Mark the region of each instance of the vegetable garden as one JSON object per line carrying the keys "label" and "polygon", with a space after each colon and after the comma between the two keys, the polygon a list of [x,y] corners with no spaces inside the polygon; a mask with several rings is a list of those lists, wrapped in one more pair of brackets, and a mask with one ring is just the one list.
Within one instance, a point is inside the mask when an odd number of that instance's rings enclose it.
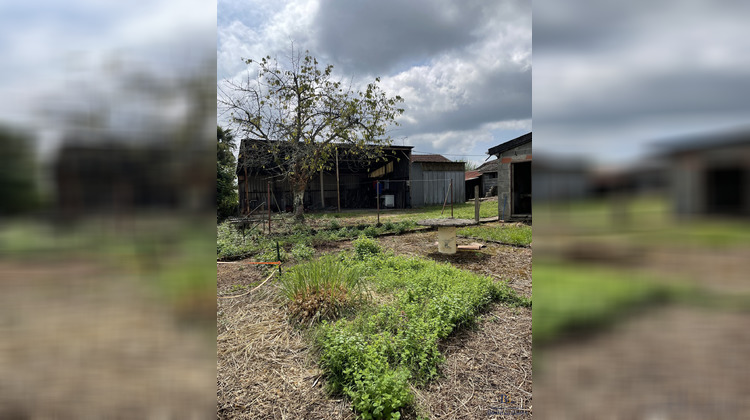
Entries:
{"label": "vegetable garden", "polygon": [[[335,219],[337,226],[327,219],[315,229],[300,227],[272,240],[254,232],[244,236],[228,226],[220,226],[216,254],[233,259],[227,250],[244,240],[248,246],[234,263],[218,265],[218,413],[220,418],[352,418],[375,419],[418,418],[491,418],[490,411],[520,409],[514,419],[531,415],[531,250],[525,245],[488,242],[486,249],[449,256],[436,253],[435,232],[416,228],[411,220],[387,220],[379,226]],[[278,242],[284,267],[282,275],[263,284],[274,269],[242,263],[277,256],[274,243]],[[478,232],[501,230],[502,224],[481,225]]]}

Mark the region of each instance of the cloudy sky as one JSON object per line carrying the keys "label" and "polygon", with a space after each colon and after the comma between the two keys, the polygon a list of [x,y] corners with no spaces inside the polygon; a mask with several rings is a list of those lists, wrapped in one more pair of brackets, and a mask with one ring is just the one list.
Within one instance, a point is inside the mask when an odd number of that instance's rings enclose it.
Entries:
{"label": "cloudy sky", "polygon": [[414,146],[414,152],[441,153],[452,159],[464,158],[477,162],[485,161],[487,149],[531,130],[531,94],[532,66],[531,1],[525,0],[480,1],[414,0],[406,2],[395,0],[370,1],[326,0],[254,1],[218,0],[217,80],[237,78],[247,74],[241,58],[257,58],[269,55],[280,59],[289,54],[291,43],[301,50],[307,49],[323,63],[332,63],[337,74],[363,84],[381,76],[381,86],[389,96],[400,95],[405,99],[401,125],[392,135],[401,144]]}
{"label": "cloudy sky", "polygon": [[[146,128],[146,121],[167,122],[176,117],[186,108],[186,100],[175,86],[180,78],[198,72],[201,66],[214,65],[213,54],[216,37],[216,4],[199,0],[152,0],[137,2],[102,2],[94,0],[73,0],[62,2],[52,0],[0,1],[0,52],[2,59],[0,66],[0,124],[27,129],[38,136],[41,148],[50,147],[61,132],[74,127],[84,115],[106,117],[107,123]],[[133,87],[144,87],[148,83],[154,85],[140,90]],[[154,100],[158,95],[166,101]]]}
{"label": "cloudy sky", "polygon": [[635,161],[654,150],[651,146],[665,139],[678,138],[687,134],[716,132],[748,124],[750,113],[750,43],[747,24],[750,10],[749,2],[684,0],[593,2],[581,0],[535,0],[533,14],[535,68],[533,75],[534,153],[562,153],[579,156],[585,155],[599,162],[620,164]]}

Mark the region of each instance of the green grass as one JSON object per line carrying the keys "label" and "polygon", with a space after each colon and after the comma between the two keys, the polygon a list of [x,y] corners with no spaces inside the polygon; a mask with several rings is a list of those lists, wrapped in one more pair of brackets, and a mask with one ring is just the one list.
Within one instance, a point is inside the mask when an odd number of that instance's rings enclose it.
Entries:
{"label": "green grass", "polygon": [[467,227],[457,231],[458,235],[481,239],[482,240],[489,240],[506,244],[520,246],[530,246],[532,239],[532,230],[531,226],[520,224],[505,224],[503,225],[494,225],[490,226],[484,225]]}
{"label": "green grass", "polygon": [[648,278],[618,269],[534,261],[534,285],[533,336],[535,344],[544,344],[564,336],[569,333],[606,325],[639,306],[663,300],[675,291]]}
{"label": "green grass", "polygon": [[400,411],[414,400],[409,386],[425,383],[439,376],[439,368],[444,359],[438,348],[438,343],[457,329],[473,323],[480,312],[491,302],[504,302],[511,305],[531,306],[530,300],[519,296],[505,284],[458,269],[450,265],[417,258],[407,258],[382,253],[366,238],[355,243],[356,252],[339,256],[346,265],[361,272],[370,281],[370,287],[380,295],[392,296],[385,304],[363,308],[356,315],[320,325],[317,330],[316,343],[320,350],[321,365],[326,371],[331,389],[349,397],[356,412],[364,419],[400,419]]}
{"label": "green grass", "polygon": [[334,319],[340,316],[348,307],[355,307],[363,303],[366,296],[361,273],[357,268],[345,264],[330,254],[312,262],[295,266],[283,275],[280,282],[282,294],[289,300],[290,314],[295,321],[307,321],[314,322],[325,319]]}

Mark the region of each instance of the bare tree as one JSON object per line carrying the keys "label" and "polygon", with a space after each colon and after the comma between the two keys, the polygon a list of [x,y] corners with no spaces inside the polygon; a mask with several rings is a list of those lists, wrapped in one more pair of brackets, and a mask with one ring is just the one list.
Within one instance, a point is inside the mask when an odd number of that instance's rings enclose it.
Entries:
{"label": "bare tree", "polygon": [[303,200],[306,186],[318,172],[330,169],[330,162],[337,146],[346,145],[350,153],[359,152],[365,158],[373,158],[382,153],[382,146],[391,144],[389,133],[390,126],[399,124],[394,119],[404,111],[397,105],[404,100],[400,96],[388,97],[379,87],[379,77],[360,92],[344,84],[332,76],[333,65],[328,65],[321,69],[317,60],[306,51],[304,55],[293,53],[286,68],[280,66],[279,62],[269,56],[258,61],[250,59],[245,60],[249,67],[247,78],[241,82],[227,81],[219,93],[219,104],[223,112],[228,113],[235,132],[247,139],[240,151],[242,165],[276,171],[288,179],[293,190],[295,218],[303,220]]}

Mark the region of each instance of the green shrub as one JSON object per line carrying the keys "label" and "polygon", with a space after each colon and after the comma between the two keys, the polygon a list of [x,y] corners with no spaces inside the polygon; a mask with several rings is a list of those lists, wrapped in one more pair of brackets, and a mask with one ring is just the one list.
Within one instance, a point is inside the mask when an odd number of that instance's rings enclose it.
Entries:
{"label": "green shrub", "polygon": [[333,220],[330,220],[328,228],[330,230],[337,230],[341,228],[341,226],[340,222],[336,219],[331,219]]}
{"label": "green shrub", "polygon": [[320,259],[296,266],[286,272],[281,278],[281,291],[289,301],[289,309],[292,320],[315,322],[319,320],[334,319],[340,316],[345,309],[359,305],[365,300],[366,294],[360,271],[356,268],[348,266],[332,256],[325,256]]}
{"label": "green shrub", "polygon": [[375,240],[363,235],[353,242],[354,250],[356,259],[361,260],[365,259],[371,256],[382,254],[382,250],[378,242]]}

